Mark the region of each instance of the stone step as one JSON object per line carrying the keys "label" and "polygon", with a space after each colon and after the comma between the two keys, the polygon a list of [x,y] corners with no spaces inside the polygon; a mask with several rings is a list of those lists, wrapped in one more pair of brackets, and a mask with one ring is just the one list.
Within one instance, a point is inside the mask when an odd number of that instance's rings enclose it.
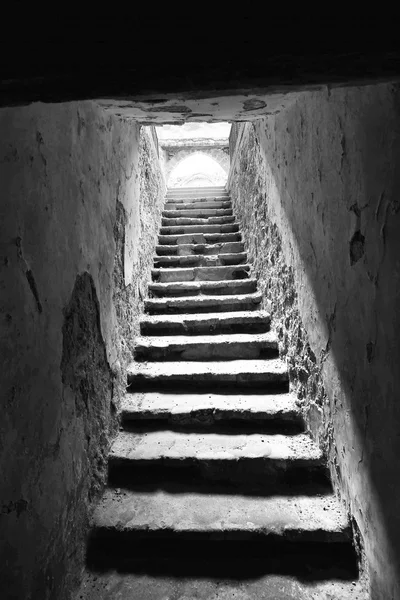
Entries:
{"label": "stone step", "polygon": [[228,192],[221,190],[213,190],[208,192],[198,193],[189,192],[169,193],[166,194],[166,200],[172,199],[176,199],[181,200],[188,199],[205,200],[216,198],[230,198],[230,194]]}
{"label": "stone step", "polygon": [[216,266],[237,265],[246,263],[247,259],[247,253],[244,252],[240,253],[230,253],[211,255],[199,255],[173,256],[156,256],[154,259],[154,264],[155,268],[197,267],[202,266]]}
{"label": "stone step", "polygon": [[219,191],[224,193],[228,193],[225,185],[219,186],[206,186],[202,187],[194,186],[172,187],[167,189],[167,195],[176,193],[179,194],[191,193],[201,195],[205,193],[209,193]]}
{"label": "stone step", "polygon": [[202,187],[194,186],[196,187],[190,186],[183,187],[173,187],[167,189],[167,195],[172,194],[182,194],[189,193],[201,195],[205,193],[210,193],[219,192],[228,193],[225,186],[206,186]]}
{"label": "stone step", "polygon": [[258,433],[237,435],[214,433],[162,430],[136,433],[131,431],[120,431],[112,445],[109,456],[109,474],[110,482],[122,484],[126,481],[138,482],[142,480],[152,481],[155,473],[165,474],[165,480],[183,478],[188,474],[199,482],[215,482],[219,485],[226,484],[230,486],[256,482],[259,487],[273,492],[272,481],[280,488],[286,481],[299,481],[299,476],[304,475],[304,483],[313,479],[317,482],[322,482],[327,472],[323,456],[319,448],[306,433],[287,435]]}
{"label": "stone step", "polygon": [[250,311],[258,309],[262,300],[262,294],[258,292],[250,294],[244,294],[237,296],[232,295],[208,296],[190,296],[174,298],[158,298],[145,300],[145,311],[149,314],[154,314],[167,313],[171,314],[217,312]]}
{"label": "stone step", "polygon": [[195,199],[199,201],[206,201],[210,199],[219,198],[225,199],[230,198],[230,194],[223,190],[219,190],[215,189],[207,192],[198,193],[188,192],[186,191],[182,192],[166,193],[166,201],[170,200],[185,201],[185,199]]}
{"label": "stone step", "polygon": [[263,393],[255,394],[198,394],[183,394],[159,392],[138,392],[126,394],[121,403],[120,416],[123,425],[132,422],[158,421],[166,426],[175,424],[208,428],[212,425],[236,422],[247,423],[276,423],[284,427],[288,424],[295,424],[300,428],[304,428],[304,423],[294,395],[286,393],[278,394],[267,394]]}
{"label": "stone step", "polygon": [[217,197],[219,196],[224,197],[228,197],[231,195],[226,190],[219,188],[213,188],[215,189],[200,191],[181,190],[171,191],[167,192],[166,198],[185,198],[185,197],[202,199],[203,198]]}
{"label": "stone step", "polygon": [[184,196],[186,195],[198,197],[203,197],[213,195],[229,195],[229,192],[223,187],[212,187],[207,189],[173,189],[167,191],[166,197],[175,196]]}
{"label": "stone step", "polygon": [[256,310],[258,311],[244,311],[217,313],[179,315],[160,315],[143,317],[140,322],[140,333],[144,336],[152,335],[156,336],[163,335],[215,335],[227,333],[261,333],[269,331],[270,325],[270,316],[267,312]]}
{"label": "stone step", "polygon": [[169,218],[181,218],[179,217],[188,218],[193,218],[214,217],[233,216],[232,208],[207,208],[199,209],[195,208],[191,208],[186,210],[163,210],[162,217]]}
{"label": "stone step", "polygon": [[170,539],[158,539],[156,545],[150,537],[134,545],[128,533],[126,543],[122,543],[122,533],[113,541],[113,529],[105,536],[101,534],[90,536],[87,558],[91,567],[84,572],[82,582],[76,597],[82,600],[136,599],[141,600],[340,600],[370,600],[370,594],[366,591],[364,578],[359,578],[357,555],[350,543],[306,543],[284,541],[280,544],[273,541],[273,536],[262,536],[262,541],[248,540],[217,540],[213,537],[195,541],[178,539],[173,544]]}
{"label": "stone step", "polygon": [[245,265],[204,266],[188,268],[162,268],[152,269],[151,273],[153,281],[161,283],[172,282],[214,281],[221,282],[228,280],[244,280],[249,279],[250,273],[250,265],[244,264]]}
{"label": "stone step", "polygon": [[199,233],[230,233],[239,231],[239,225],[236,223],[230,223],[226,224],[220,224],[198,225],[186,225],[176,226],[160,227],[160,235],[174,235],[178,234]]}
{"label": "stone step", "polygon": [[235,218],[232,214],[231,216],[214,217],[194,218],[189,217],[171,218],[162,218],[162,226],[171,226],[194,225],[206,225],[227,224],[235,222]]}
{"label": "stone step", "polygon": [[[214,200],[206,202],[200,202],[196,201],[180,203],[172,202],[167,202],[164,206],[163,212],[169,212],[174,211],[181,212],[183,217],[187,216],[188,218],[190,215],[190,211],[223,210],[232,209],[232,203],[228,200],[224,201],[220,200]],[[210,216],[219,216],[217,215],[207,215]]]}
{"label": "stone step", "polygon": [[160,235],[158,238],[159,245],[196,245],[200,246],[201,245],[205,246],[209,244],[224,244],[232,242],[241,242],[241,233],[200,233],[194,234],[164,235]]}
{"label": "stone step", "polygon": [[204,361],[269,358],[278,356],[278,343],[276,335],[272,331],[261,334],[224,334],[208,336],[203,336],[199,339],[188,336],[139,337],[136,341],[134,356],[137,361],[175,361],[179,360],[188,361]]}
{"label": "stone step", "polygon": [[210,204],[214,208],[216,203],[231,203],[232,201],[230,195],[211,195],[203,198],[187,195],[183,196],[178,196],[170,197],[166,198],[165,205],[163,206],[168,207],[172,205],[179,207],[186,205],[195,203],[199,207]]}
{"label": "stone step", "polygon": [[264,360],[259,359],[245,360],[213,361],[185,361],[169,362],[131,363],[127,369],[127,378],[128,384],[133,386],[131,391],[139,391],[139,389],[189,389],[195,386],[197,389],[213,387],[215,389],[219,387],[243,389],[262,386],[264,390],[269,389],[279,389],[288,390],[288,374],[286,364],[278,358]]}
{"label": "stone step", "polygon": [[301,543],[338,543],[345,545],[351,544],[351,530],[345,511],[334,495],[321,496],[277,497],[240,497],[227,494],[182,494],[163,491],[156,491],[107,488],[92,517],[92,536],[98,543],[105,542],[104,549],[108,554],[118,550],[118,542],[124,544],[126,551],[140,554],[141,549],[140,540],[153,540],[153,552],[157,555],[157,543],[168,540],[171,544],[168,551],[173,553],[176,541],[201,541],[218,542],[218,540],[247,542],[251,540],[268,544],[275,541],[278,550],[280,544]]}
{"label": "stone step", "polygon": [[160,245],[156,246],[156,254],[159,256],[203,256],[238,253],[243,253],[245,249],[243,243],[233,241],[231,242],[210,244],[202,243],[184,244]]}
{"label": "stone step", "polygon": [[154,297],[172,297],[193,296],[202,294],[214,296],[223,295],[233,295],[253,293],[257,290],[257,279],[247,279],[241,280],[212,281],[182,281],[159,283],[151,283],[148,287],[149,294]]}

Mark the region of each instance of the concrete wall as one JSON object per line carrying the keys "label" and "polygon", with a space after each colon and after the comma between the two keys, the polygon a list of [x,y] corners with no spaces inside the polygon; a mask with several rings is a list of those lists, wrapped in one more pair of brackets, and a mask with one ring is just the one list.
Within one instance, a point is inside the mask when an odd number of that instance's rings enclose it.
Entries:
{"label": "concrete wall", "polygon": [[[133,343],[149,268],[159,220],[164,184],[155,162],[151,136],[139,127],[108,114],[92,102],[53,105],[36,104],[26,108],[0,110],[0,355],[1,359],[0,382],[0,596],[6,599],[61,600],[69,596],[83,563],[88,512],[100,494],[104,482],[109,441],[115,428],[115,416],[123,384],[123,369]],[[145,192],[148,184],[153,194]]]}
{"label": "concrete wall", "polygon": [[381,85],[304,94],[280,114],[243,126],[233,162],[229,184],[249,252],[273,313],[273,321],[280,338],[282,354],[287,358],[292,382],[312,432],[326,450],[335,484],[351,512],[367,559],[373,599],[392,600],[400,598],[400,519],[398,507],[400,495],[399,459],[400,453],[400,195],[400,95],[397,85]]}

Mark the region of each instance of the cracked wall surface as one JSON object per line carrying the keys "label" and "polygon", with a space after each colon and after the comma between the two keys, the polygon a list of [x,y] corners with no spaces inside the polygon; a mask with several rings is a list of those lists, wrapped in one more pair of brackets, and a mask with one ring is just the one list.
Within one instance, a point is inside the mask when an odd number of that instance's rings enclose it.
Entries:
{"label": "cracked wall surface", "polygon": [[265,296],[264,304],[272,309],[274,326],[279,334],[281,352],[288,360],[292,387],[296,392],[310,429],[327,453],[335,485],[353,516],[365,552],[373,599],[400,598],[400,519],[398,513],[400,482],[398,475],[400,418],[400,345],[400,235],[400,176],[397,166],[400,159],[399,87],[391,83],[372,86],[303,94],[294,104],[278,115],[241,126],[229,184],[248,250]]}
{"label": "cracked wall surface", "polygon": [[7,590],[7,599],[62,600],[70,596],[83,564],[86,530],[91,507],[101,491],[104,482],[107,452],[115,427],[115,415],[124,385],[124,365],[130,358],[144,287],[149,275],[163,197],[163,180],[154,158],[155,148],[147,131],[103,111],[93,102],[52,105],[35,104],[25,108],[9,108],[0,110],[0,170],[1,190],[0,215],[0,396],[1,408],[0,431],[0,590]]}

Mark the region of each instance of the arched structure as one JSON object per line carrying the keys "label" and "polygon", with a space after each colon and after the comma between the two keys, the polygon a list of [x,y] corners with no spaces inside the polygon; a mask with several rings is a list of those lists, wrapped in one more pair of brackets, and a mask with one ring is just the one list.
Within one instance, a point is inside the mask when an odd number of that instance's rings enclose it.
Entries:
{"label": "arched structure", "polygon": [[208,153],[207,154],[202,151],[194,152],[181,152],[178,160],[174,162],[168,174],[167,181],[169,187],[180,187],[193,186],[197,187],[225,185],[227,181],[228,173],[215,158]]}
{"label": "arched structure", "polygon": [[168,182],[171,174],[179,164],[190,156],[200,153],[209,157],[216,161],[226,175],[228,175],[230,163],[229,152],[229,144],[228,140],[205,139],[186,139],[182,140],[167,140],[161,141],[160,145],[162,149],[164,157],[164,165],[166,178]]}

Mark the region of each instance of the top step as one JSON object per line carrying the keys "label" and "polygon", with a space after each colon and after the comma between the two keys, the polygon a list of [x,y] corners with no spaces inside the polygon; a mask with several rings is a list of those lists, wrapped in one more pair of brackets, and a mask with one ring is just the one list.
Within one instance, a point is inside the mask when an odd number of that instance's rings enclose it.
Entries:
{"label": "top step", "polygon": [[227,192],[225,186],[206,186],[204,187],[182,187],[168,188],[166,193],[197,193],[201,194],[205,192]]}
{"label": "top step", "polygon": [[202,198],[205,197],[211,197],[222,196],[226,197],[230,194],[224,190],[220,190],[214,189],[216,190],[182,191],[173,191],[167,192],[166,197],[167,199],[172,197],[174,198],[191,197],[189,198],[196,197]]}

